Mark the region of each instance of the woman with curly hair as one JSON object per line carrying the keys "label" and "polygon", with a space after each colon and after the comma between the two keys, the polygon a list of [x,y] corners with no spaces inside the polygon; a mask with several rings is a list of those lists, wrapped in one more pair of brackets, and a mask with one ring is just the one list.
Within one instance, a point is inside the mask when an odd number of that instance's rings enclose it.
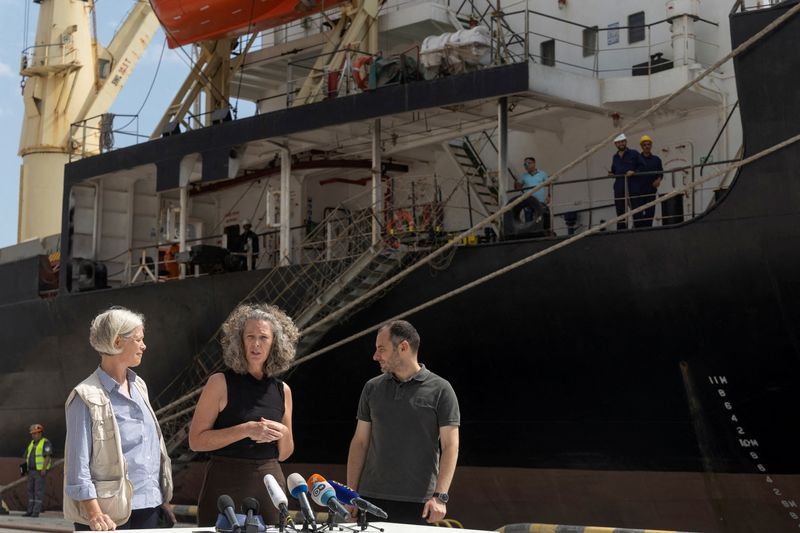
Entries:
{"label": "woman with curly hair", "polygon": [[[222,494],[229,494],[235,502],[264,492],[263,476],[272,473],[285,490],[285,479],[279,464],[290,456],[294,449],[292,430],[292,398],[289,386],[275,377],[288,369],[295,356],[298,331],[291,318],[278,308],[268,305],[241,305],[232,312],[223,325],[222,349],[224,362],[228,370],[211,375],[198,401],[189,432],[189,446],[195,452],[210,452],[211,457],[207,465],[198,505],[198,525],[205,527],[214,525],[217,517],[217,497]],[[278,520],[277,509],[263,504],[261,511],[267,523],[276,524]]]}

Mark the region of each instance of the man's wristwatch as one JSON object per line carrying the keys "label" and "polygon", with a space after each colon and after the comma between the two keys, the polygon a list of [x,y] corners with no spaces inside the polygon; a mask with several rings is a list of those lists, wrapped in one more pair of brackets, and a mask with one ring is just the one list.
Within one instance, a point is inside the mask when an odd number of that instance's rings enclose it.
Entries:
{"label": "man's wristwatch", "polygon": [[449,499],[449,495],[445,492],[433,492],[432,497],[437,499],[443,503],[448,503]]}

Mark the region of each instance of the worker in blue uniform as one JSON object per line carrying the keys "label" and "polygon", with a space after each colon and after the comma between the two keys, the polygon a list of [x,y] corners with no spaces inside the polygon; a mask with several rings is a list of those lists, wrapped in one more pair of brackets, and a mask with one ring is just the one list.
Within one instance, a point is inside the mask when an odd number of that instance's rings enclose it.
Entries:
{"label": "worker in blue uniform", "polygon": [[[618,217],[627,212],[630,198],[638,193],[635,180],[631,179],[634,174],[641,171],[644,167],[644,163],[638,151],[627,148],[627,139],[624,133],[620,133],[613,141],[617,151],[612,158],[612,163],[609,175],[615,177],[613,188],[615,209]],[[627,223],[625,219],[621,219],[617,223],[618,230],[627,228]]]}
{"label": "worker in blue uniform", "polygon": [[[658,188],[663,178],[663,165],[661,159],[652,153],[653,141],[647,134],[640,137],[641,157],[643,163],[642,174],[635,177],[637,195],[631,197],[631,205],[633,209],[655,200]],[[634,227],[651,227],[654,221],[655,213],[655,204],[642,211],[633,215]]]}

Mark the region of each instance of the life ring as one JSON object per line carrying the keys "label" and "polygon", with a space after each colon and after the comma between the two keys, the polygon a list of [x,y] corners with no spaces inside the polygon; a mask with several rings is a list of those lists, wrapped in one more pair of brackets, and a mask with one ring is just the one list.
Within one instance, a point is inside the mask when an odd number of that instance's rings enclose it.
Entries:
{"label": "life ring", "polygon": [[394,214],[387,224],[386,229],[388,234],[393,235],[398,231],[413,231],[414,227],[413,218],[410,212],[399,208]]}
{"label": "life ring", "polygon": [[369,68],[373,61],[373,56],[369,55],[360,55],[353,63],[353,68],[352,75],[357,87],[365,91],[368,87]]}

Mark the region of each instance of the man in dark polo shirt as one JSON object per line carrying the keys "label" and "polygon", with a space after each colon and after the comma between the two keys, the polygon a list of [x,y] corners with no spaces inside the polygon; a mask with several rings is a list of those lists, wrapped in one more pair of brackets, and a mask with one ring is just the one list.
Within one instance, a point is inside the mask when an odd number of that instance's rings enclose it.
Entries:
{"label": "man in dark polo shirt", "polygon": [[436,523],[445,517],[448,494],[458,458],[460,413],[456,396],[450,384],[417,362],[420,339],[418,333],[409,322],[397,320],[384,325],[378,332],[373,359],[379,363],[383,374],[365,383],[359,403],[356,430],[350,446],[347,468],[347,483],[366,498],[386,511],[391,522],[418,524]]}

